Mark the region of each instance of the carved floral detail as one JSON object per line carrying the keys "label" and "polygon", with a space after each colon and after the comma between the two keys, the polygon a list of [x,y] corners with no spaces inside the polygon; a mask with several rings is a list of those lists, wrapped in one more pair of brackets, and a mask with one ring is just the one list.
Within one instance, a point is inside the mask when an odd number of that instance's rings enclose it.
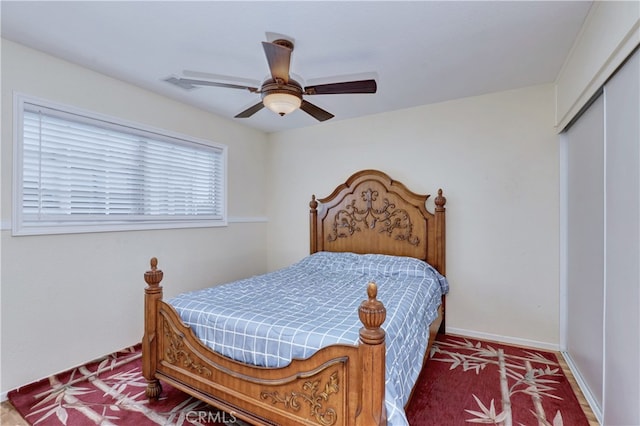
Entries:
{"label": "carved floral detail", "polygon": [[337,419],[337,414],[334,408],[328,408],[323,411],[322,401],[328,401],[330,395],[339,392],[338,379],[338,373],[334,372],[329,378],[322,391],[320,391],[320,380],[306,381],[303,385],[303,392],[299,392],[293,391],[288,394],[280,395],[279,391],[269,392],[263,391],[260,395],[262,399],[271,399],[272,404],[282,403],[288,409],[297,411],[301,408],[300,400],[309,404],[311,409],[311,414],[320,424],[329,426],[334,424]]}
{"label": "carved floral detail", "polygon": [[359,209],[356,205],[356,200],[354,199],[343,209],[338,211],[334,217],[334,221],[332,227],[332,232],[328,237],[328,241],[334,241],[340,238],[346,238],[362,230],[360,225],[373,230],[379,225],[379,232],[386,233],[390,236],[396,231],[400,231],[394,236],[398,240],[403,240],[414,246],[418,246],[420,242],[419,238],[412,235],[413,226],[407,211],[403,209],[395,209],[396,206],[386,198],[381,201],[382,205],[377,208],[373,205],[379,195],[378,191],[369,188],[363,191],[361,195],[365,203],[365,209]]}
{"label": "carved floral detail", "polygon": [[189,368],[196,371],[201,375],[208,377],[212,377],[212,371],[208,368],[192,359],[192,355],[191,352],[185,349],[182,336],[174,332],[166,319],[164,319],[164,334],[170,343],[165,352],[165,359],[172,364],[176,364],[181,363],[183,367]]}

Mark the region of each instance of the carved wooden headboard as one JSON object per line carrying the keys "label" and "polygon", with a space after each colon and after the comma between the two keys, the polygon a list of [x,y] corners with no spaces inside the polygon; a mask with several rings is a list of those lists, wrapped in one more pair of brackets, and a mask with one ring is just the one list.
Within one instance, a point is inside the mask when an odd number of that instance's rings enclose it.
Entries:
{"label": "carved wooden headboard", "polygon": [[313,195],[310,204],[310,253],[321,251],[371,253],[415,257],[426,261],[438,270],[441,274],[445,275],[445,198],[440,189],[435,200],[435,213],[428,212],[425,204],[430,195],[419,195],[409,190],[401,183],[393,180],[383,172],[375,170],[362,170],[349,177],[345,183],[340,185],[328,197],[316,199]]}

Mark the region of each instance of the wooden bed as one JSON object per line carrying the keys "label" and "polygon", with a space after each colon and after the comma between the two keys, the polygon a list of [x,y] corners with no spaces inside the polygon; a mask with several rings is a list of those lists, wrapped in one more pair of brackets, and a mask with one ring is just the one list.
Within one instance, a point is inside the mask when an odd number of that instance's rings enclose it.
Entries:
{"label": "wooden bed", "polygon": [[[280,368],[258,367],[238,362],[213,352],[200,341],[169,304],[162,301],[162,271],[157,268],[157,260],[153,257],[150,270],[145,273],[145,329],[142,343],[143,361],[143,374],[147,381],[146,396],[156,400],[162,392],[160,381],[165,382],[224,411],[231,412],[238,418],[257,425],[385,425],[385,333],[381,326],[386,318],[383,304],[376,299],[377,289],[374,283],[363,283],[363,301],[359,308],[359,317],[363,324],[358,346],[334,345],[323,348],[307,359],[293,361],[288,366]],[[433,214],[425,206],[428,196],[416,194],[381,171],[363,170],[352,175],[328,197],[317,199],[313,195],[310,204],[310,253],[322,251],[389,254],[418,258],[426,261],[445,276],[445,199],[439,189]],[[429,348],[438,331],[444,332],[444,296],[438,319],[431,324]]]}

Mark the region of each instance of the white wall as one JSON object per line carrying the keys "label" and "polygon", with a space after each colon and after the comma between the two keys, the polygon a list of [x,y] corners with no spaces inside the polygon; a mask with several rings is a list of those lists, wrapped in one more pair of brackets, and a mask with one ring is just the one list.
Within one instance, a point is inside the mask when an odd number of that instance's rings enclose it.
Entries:
{"label": "white wall", "polygon": [[558,340],[558,291],[559,285],[558,150],[554,127],[554,90],[551,84],[463,99],[347,121],[329,122],[315,127],[272,134],[269,138],[269,184],[268,265],[271,270],[297,260],[308,253],[308,203],[312,193],[323,198],[354,172],[366,168],[380,169],[417,192],[434,194],[441,186],[447,199],[447,273],[452,290],[447,300],[447,331],[557,348]]}
{"label": "white wall", "polygon": [[[185,290],[264,272],[266,268],[266,168],[264,164],[268,140],[264,134],[36,51],[3,39],[2,52],[1,209],[1,376],[0,391],[4,392],[140,341],[143,329],[143,276],[151,256],[158,256],[160,268],[165,271],[165,294],[169,296]],[[11,215],[13,120],[12,104],[14,91],[168,130],[229,145],[229,227],[221,228],[12,237],[10,229]]]}

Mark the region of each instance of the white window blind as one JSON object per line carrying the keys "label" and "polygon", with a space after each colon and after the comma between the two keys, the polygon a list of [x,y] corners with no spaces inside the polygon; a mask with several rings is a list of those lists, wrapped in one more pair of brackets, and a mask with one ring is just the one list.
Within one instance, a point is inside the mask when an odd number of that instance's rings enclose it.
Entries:
{"label": "white window blind", "polygon": [[14,211],[14,234],[65,232],[84,232],[88,230],[145,229],[161,227],[216,225],[226,224],[225,191],[226,147],[206,143],[116,122],[23,100],[20,110],[19,136],[17,141],[19,170],[17,196],[14,202],[19,204]]}

